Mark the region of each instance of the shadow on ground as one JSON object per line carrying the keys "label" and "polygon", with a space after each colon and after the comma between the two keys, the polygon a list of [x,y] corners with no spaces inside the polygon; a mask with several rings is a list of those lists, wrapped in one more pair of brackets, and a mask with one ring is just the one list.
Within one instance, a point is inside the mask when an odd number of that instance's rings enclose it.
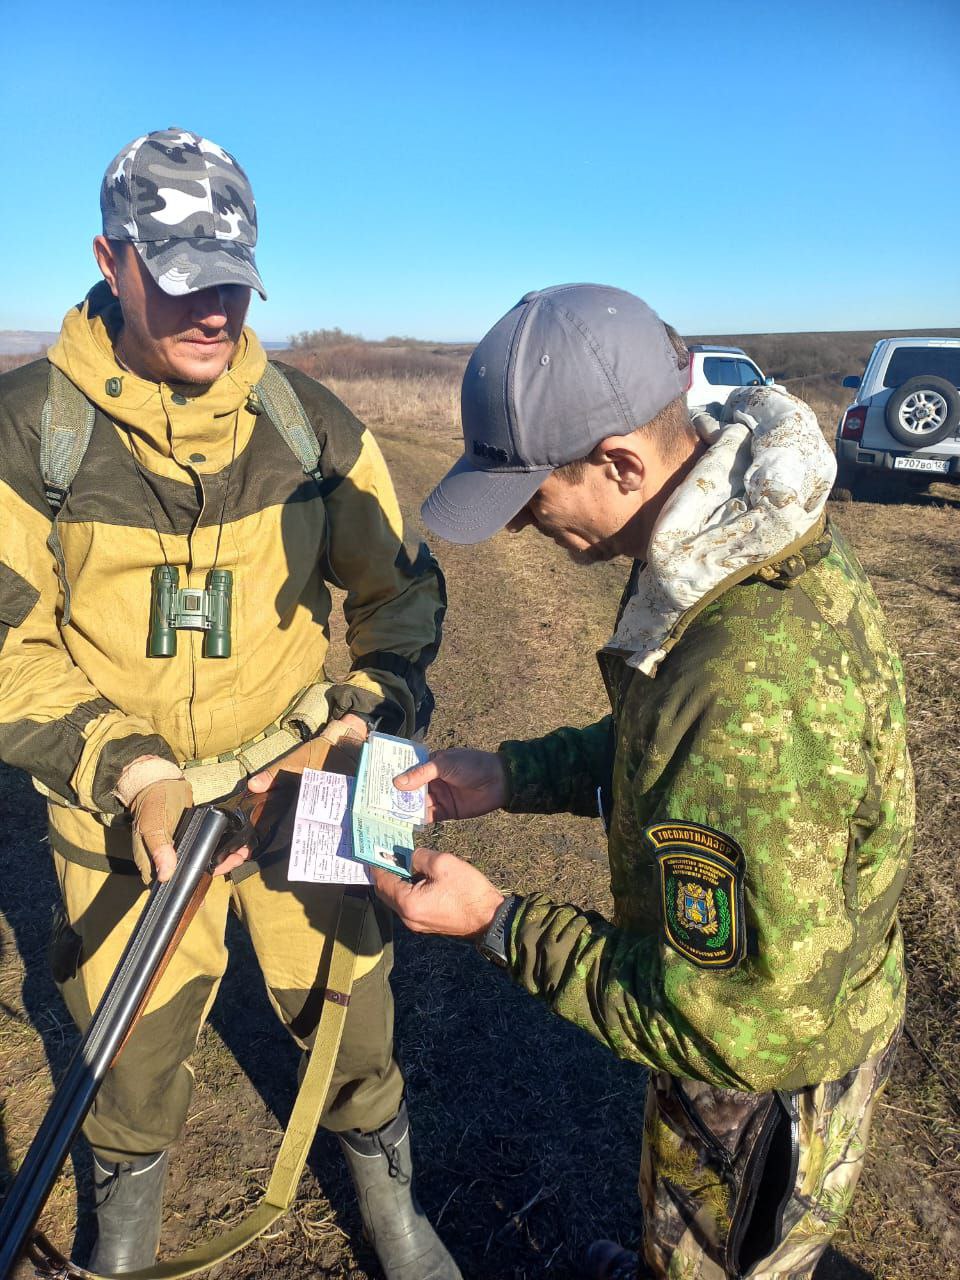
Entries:
{"label": "shadow on ground", "polygon": [[[524,1280],[541,1275],[573,1280],[582,1248],[599,1234],[636,1245],[641,1221],[635,1192],[645,1075],[545,1012],[463,944],[415,938],[400,932],[395,973],[398,1048],[407,1079],[422,1199],[469,1280]],[[204,1082],[211,1101],[179,1145],[180,1202],[218,1155],[228,1164],[227,1177],[239,1185],[243,1170],[232,1163],[231,1131],[245,1128],[264,1108],[282,1126],[292,1105],[298,1053],[269,1008],[251,946],[239,926],[230,922],[231,965],[209,1022],[244,1077],[234,1091],[219,1095],[217,1079]],[[11,838],[0,866],[0,910],[6,918],[5,949],[15,943],[22,962],[22,1004],[30,1026],[40,1035],[50,1074],[59,1079],[78,1039],[47,970],[46,948],[50,914],[57,892],[46,845],[42,803],[22,776],[0,768],[0,820]],[[329,1200],[337,1230],[330,1255],[310,1271],[318,1275],[354,1277],[380,1274],[368,1249],[345,1250],[345,1238],[360,1241],[359,1218],[335,1139],[319,1135],[300,1194]],[[253,1256],[225,1264],[223,1277],[299,1273],[307,1244],[294,1228]],[[818,1268],[818,1280],[864,1280],[868,1273],[833,1253]],[[90,1209],[90,1161],[77,1143],[75,1169],[81,1208]],[[69,1209],[59,1212],[57,1243],[68,1244],[73,1224]],[[93,1240],[86,1224],[73,1244],[83,1259]],[[7,1108],[17,1107],[16,1080],[8,1080]],[[0,1172],[15,1163],[0,1140]],[[10,974],[13,957],[6,951],[4,969]]]}

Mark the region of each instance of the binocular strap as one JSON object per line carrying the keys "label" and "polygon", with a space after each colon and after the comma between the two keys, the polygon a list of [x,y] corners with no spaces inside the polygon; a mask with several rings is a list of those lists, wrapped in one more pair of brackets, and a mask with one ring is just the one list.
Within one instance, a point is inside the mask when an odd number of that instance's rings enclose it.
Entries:
{"label": "binocular strap", "polygon": [[[264,1196],[246,1217],[227,1232],[199,1244],[178,1257],[126,1274],[125,1280],[176,1280],[197,1274],[221,1262],[256,1239],[291,1207],[330,1087],[354,982],[355,965],[368,906],[367,892],[345,891],[341,900],[323,1008],[306,1069]],[[26,1252],[39,1276],[47,1280],[105,1280],[64,1258],[40,1231],[35,1231]]]}

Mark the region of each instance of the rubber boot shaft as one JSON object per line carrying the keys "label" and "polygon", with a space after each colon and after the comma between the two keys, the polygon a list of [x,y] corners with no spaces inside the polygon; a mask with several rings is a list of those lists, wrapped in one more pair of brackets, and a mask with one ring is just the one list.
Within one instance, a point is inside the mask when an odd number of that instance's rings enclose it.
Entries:
{"label": "rubber boot shaft", "polygon": [[93,1152],[94,1194],[98,1227],[98,1238],[88,1265],[89,1269],[103,1275],[117,1275],[151,1266],[157,1259],[161,1227],[163,1197],[169,1153],[165,1151],[116,1162],[103,1159]]}
{"label": "rubber boot shaft", "polygon": [[462,1280],[461,1273],[419,1205],[414,1194],[409,1125],[406,1108],[403,1104],[396,1118],[378,1131],[368,1134],[353,1130],[338,1135],[358,1197],[365,1235],[375,1250],[387,1280]]}

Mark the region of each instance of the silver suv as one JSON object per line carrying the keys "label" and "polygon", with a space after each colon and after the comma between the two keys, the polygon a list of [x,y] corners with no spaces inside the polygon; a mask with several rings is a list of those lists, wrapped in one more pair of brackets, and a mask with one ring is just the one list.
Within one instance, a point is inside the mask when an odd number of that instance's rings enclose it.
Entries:
{"label": "silver suv", "polygon": [[960,480],[960,339],[941,337],[882,338],[875,346],[862,377],[845,377],[842,385],[857,389],[856,398],[840,417],[836,438],[838,466],[836,490],[855,494],[861,478],[870,474],[903,480],[905,487],[939,478]]}

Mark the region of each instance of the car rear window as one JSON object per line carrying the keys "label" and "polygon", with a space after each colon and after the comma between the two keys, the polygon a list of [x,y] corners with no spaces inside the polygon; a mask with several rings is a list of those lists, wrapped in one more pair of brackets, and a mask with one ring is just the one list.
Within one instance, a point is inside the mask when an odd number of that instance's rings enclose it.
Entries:
{"label": "car rear window", "polygon": [[960,348],[901,347],[894,350],[884,375],[883,386],[887,388],[896,388],[915,376],[932,375],[946,379],[955,386],[960,387]]}

